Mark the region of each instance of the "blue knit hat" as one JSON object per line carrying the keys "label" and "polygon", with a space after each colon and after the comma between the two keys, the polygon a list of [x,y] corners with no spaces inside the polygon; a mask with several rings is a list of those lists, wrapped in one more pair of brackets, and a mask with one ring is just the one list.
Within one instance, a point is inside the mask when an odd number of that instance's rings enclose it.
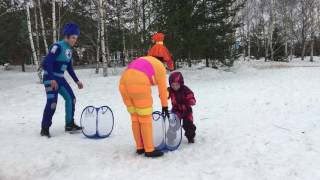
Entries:
{"label": "blue knit hat", "polygon": [[75,35],[79,36],[80,34],[80,29],[78,25],[74,23],[70,22],[72,23],[67,23],[64,27],[62,33],[62,35],[67,36]]}

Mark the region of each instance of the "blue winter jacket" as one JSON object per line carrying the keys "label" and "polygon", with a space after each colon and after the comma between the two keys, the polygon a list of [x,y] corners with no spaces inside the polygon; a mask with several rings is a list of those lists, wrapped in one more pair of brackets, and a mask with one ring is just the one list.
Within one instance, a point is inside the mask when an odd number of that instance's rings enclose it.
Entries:
{"label": "blue winter jacket", "polygon": [[79,81],[76,75],[72,66],[72,51],[71,47],[66,41],[62,40],[55,43],[49,48],[49,52],[45,58],[42,65],[44,70],[44,75],[46,80],[53,80],[61,78],[64,78],[64,73],[66,69],[70,75],[75,82]]}

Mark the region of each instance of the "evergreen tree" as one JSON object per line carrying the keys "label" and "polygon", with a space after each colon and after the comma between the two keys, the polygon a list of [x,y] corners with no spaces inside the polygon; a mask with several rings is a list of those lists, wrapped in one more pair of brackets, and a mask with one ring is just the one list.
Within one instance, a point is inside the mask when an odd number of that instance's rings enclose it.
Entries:
{"label": "evergreen tree", "polygon": [[232,47],[235,43],[235,35],[236,29],[241,24],[235,23],[234,19],[237,11],[239,11],[243,4],[236,5],[237,0],[205,0],[201,1],[189,0],[168,0],[160,1],[154,0],[156,14],[155,22],[152,26],[155,31],[162,31],[167,35],[166,42],[175,59],[178,60],[187,61],[190,67],[191,63],[191,59],[208,59],[217,60],[226,65],[231,65],[236,56]]}

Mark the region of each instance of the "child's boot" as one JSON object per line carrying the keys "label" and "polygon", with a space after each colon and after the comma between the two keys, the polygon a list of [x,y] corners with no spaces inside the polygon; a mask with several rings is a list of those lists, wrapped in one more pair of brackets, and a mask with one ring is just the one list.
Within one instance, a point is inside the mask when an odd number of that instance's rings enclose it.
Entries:
{"label": "child's boot", "polygon": [[45,136],[49,138],[51,137],[49,130],[49,128],[42,128],[40,134],[41,136]]}

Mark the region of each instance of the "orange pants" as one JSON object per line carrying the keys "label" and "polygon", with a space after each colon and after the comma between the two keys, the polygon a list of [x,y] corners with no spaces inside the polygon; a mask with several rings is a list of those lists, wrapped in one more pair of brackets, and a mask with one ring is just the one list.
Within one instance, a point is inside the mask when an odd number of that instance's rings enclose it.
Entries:
{"label": "orange pants", "polygon": [[137,149],[143,149],[147,152],[151,152],[154,151],[153,137],[152,122],[152,114],[153,110],[152,108],[153,102],[151,90],[151,86],[149,78],[143,73],[133,69],[129,69],[124,72],[121,78],[119,88],[121,94],[124,102],[127,107],[128,112],[131,114],[132,125],[132,129]]}

